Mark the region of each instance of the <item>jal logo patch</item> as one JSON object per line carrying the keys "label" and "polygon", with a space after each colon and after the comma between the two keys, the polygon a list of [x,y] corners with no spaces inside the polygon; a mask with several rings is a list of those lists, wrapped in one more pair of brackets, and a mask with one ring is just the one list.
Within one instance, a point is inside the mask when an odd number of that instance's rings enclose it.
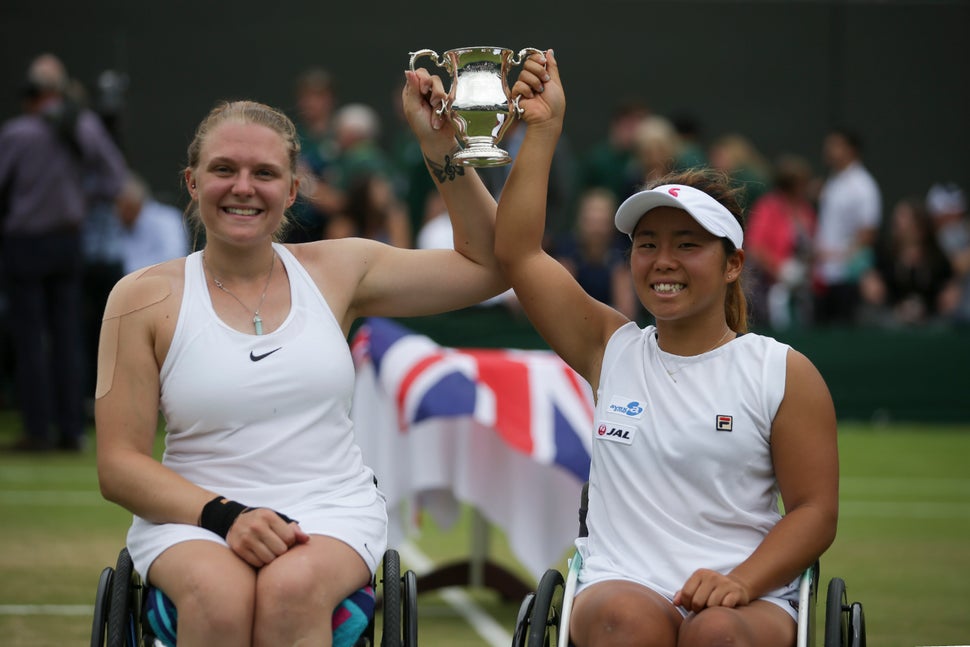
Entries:
{"label": "jal logo patch", "polygon": [[641,401],[625,396],[613,396],[610,403],[607,408],[607,412],[635,419],[640,419],[644,411]]}
{"label": "jal logo patch", "polygon": [[729,432],[733,431],[733,417],[729,415],[716,415],[716,431]]}
{"label": "jal logo patch", "polygon": [[601,422],[597,425],[596,439],[609,441],[627,445],[631,445],[635,436],[636,428],[613,423]]}

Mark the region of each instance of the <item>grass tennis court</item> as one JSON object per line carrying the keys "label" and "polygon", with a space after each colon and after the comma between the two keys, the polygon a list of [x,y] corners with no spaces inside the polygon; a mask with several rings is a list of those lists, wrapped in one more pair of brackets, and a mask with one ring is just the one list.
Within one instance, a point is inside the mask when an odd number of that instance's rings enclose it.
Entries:
{"label": "grass tennis court", "polygon": [[[865,606],[870,646],[970,645],[970,424],[941,426],[895,424],[891,426],[844,424],[840,426],[842,515],[836,542],[822,559],[823,587],[834,574],[846,579],[850,600],[861,600]],[[123,542],[130,515],[101,499],[97,484],[93,448],[81,455],[27,456],[0,453],[0,643],[9,647],[76,644],[89,642],[91,608],[100,570],[114,561]],[[419,597],[419,636],[422,646],[475,646],[492,644],[478,634],[451,601],[434,591]],[[465,513],[459,525],[444,533],[427,524],[414,542],[419,551],[438,564],[464,557],[469,547],[469,514]],[[503,601],[493,591],[461,589],[471,607],[483,611],[499,627],[511,635],[519,600]],[[523,574],[497,531],[492,532],[491,559]],[[9,412],[0,412],[0,444],[12,441],[17,419]]]}

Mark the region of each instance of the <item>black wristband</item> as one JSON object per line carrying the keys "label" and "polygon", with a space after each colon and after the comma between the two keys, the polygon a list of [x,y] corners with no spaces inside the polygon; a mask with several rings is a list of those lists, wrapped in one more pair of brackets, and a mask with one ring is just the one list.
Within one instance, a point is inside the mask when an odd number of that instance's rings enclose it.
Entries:
{"label": "black wristband", "polygon": [[225,539],[231,526],[239,515],[249,509],[245,506],[235,501],[227,499],[221,496],[217,496],[206,504],[203,508],[200,517],[199,526],[217,534]]}

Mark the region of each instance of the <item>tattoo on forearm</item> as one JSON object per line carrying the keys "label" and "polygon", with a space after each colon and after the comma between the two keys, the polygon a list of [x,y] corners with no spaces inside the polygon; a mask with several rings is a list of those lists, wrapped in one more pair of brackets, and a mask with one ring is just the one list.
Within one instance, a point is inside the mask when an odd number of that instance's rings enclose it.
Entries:
{"label": "tattoo on forearm", "polygon": [[425,156],[428,165],[438,182],[442,184],[446,181],[453,181],[459,176],[465,175],[464,166],[452,164],[452,155],[445,155],[443,165],[433,161],[429,157]]}

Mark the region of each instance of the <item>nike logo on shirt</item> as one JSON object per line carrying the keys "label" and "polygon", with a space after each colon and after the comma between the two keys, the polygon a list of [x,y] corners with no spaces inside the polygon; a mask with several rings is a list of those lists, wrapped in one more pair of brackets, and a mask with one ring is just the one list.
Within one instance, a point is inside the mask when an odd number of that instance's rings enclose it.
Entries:
{"label": "nike logo on shirt", "polygon": [[249,357],[250,357],[251,361],[255,362],[259,361],[283,348],[279,347],[275,349],[262,354],[256,355],[252,350]]}

